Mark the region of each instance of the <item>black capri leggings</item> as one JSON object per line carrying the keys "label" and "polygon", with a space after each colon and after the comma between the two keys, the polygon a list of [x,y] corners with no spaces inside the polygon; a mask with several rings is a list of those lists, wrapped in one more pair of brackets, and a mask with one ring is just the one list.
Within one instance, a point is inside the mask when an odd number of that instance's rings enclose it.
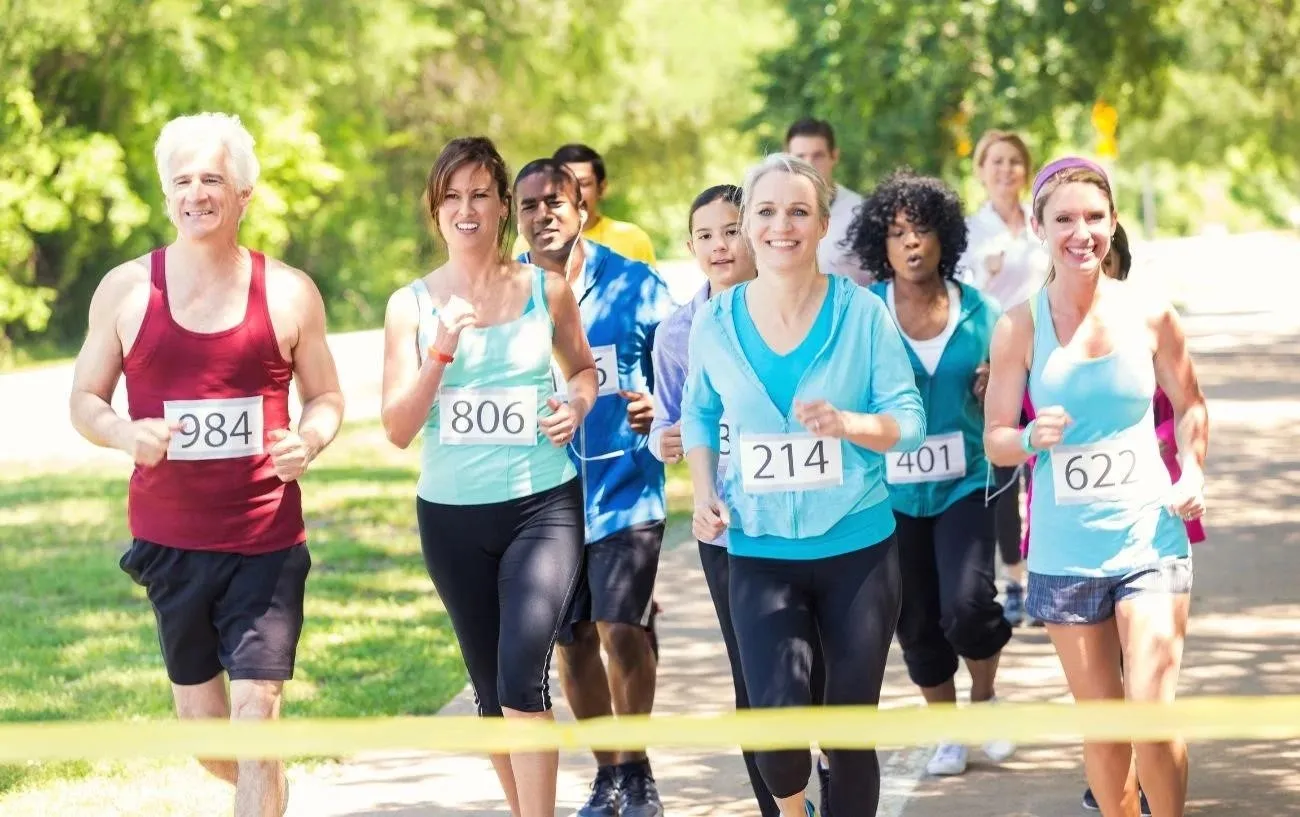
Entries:
{"label": "black capri leggings", "polygon": [[[814,703],[811,676],[815,644],[820,641],[825,663],[824,705],[878,705],[888,652],[899,616],[900,584],[897,545],[892,535],[877,545],[837,556],[812,560],[785,560],[732,556],[730,560],[730,602],[746,687],[753,708],[802,707]],[[830,801],[832,813],[843,815],[874,815],[880,798],[880,764],[875,750],[832,750],[828,750],[831,772]],[[812,761],[808,749],[756,752],[757,765],[770,792],[777,798],[790,797],[807,787]]]}
{"label": "black capri leggings", "polygon": [[[699,542],[700,561],[718,618],[731,670],[735,695],[735,705],[738,710],[750,708],[750,700],[744,677],[733,624],[729,594],[730,558],[726,547]],[[749,779],[762,817],[779,817],[779,810],[760,772],[754,751],[743,751],[743,757]],[[813,653],[810,680],[810,688],[813,705],[820,705],[824,698],[824,666],[819,639],[812,642]]]}
{"label": "black capri leggings", "polygon": [[1014,566],[1022,563],[1021,546],[1022,519],[1020,509],[1020,502],[1024,487],[1022,473],[1018,473],[1016,468],[994,467],[995,490],[1002,488],[1012,481],[1016,482],[996,497],[993,501],[997,547],[1003,564],[1007,566]]}
{"label": "black capri leggings", "polygon": [[935,517],[913,517],[895,512],[902,583],[902,607],[897,633],[911,681],[921,687],[936,687],[952,679],[959,666],[959,657],[980,661],[997,655],[1011,638],[1011,629],[996,598],[994,579],[994,522],[992,509],[984,507],[982,492],[961,498]]}
{"label": "black capri leggings", "polygon": [[480,716],[501,716],[503,707],[522,712],[549,711],[549,666],[554,643],[569,606],[580,571],[584,542],[583,499],[578,479],[549,490],[507,502],[463,506],[436,504],[417,498],[417,516],[425,564],[451,620],[475,694]]}

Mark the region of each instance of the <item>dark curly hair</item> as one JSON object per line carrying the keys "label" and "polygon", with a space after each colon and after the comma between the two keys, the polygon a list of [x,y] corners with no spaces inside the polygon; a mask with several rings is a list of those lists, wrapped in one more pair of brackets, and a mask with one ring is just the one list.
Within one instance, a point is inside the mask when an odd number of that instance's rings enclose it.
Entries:
{"label": "dark curly hair", "polygon": [[928,227],[937,233],[941,254],[938,270],[941,277],[950,279],[956,276],[957,263],[967,246],[967,228],[961,199],[955,191],[937,178],[917,175],[907,167],[895,171],[878,185],[857,211],[843,245],[858,256],[876,280],[890,280],[895,275],[888,262],[886,244],[888,233],[898,213],[902,210],[915,225]]}

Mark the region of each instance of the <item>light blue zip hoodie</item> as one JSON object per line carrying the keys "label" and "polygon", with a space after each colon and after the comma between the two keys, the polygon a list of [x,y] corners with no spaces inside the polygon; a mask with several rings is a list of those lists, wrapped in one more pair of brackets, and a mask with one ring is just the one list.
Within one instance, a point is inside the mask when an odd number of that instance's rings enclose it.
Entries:
{"label": "light blue zip hoodie", "polygon": [[[958,322],[942,353],[934,375],[927,371],[909,344],[904,343],[924,406],[928,436],[959,431],[963,437],[967,470],[964,478],[938,482],[891,484],[889,488],[894,510],[912,517],[936,517],[958,499],[984,488],[987,476],[987,462],[983,442],[984,420],[983,407],[972,392],[976,367],[988,360],[992,334],[1001,312],[989,298],[967,284],[957,283],[961,294]],[[887,297],[888,282],[877,282],[869,288],[883,300]]]}
{"label": "light blue zip hoodie", "polygon": [[[845,277],[828,276],[834,318],[829,339],[800,378],[795,401],[826,400],[840,410],[893,416],[902,431],[895,451],[917,450],[925,438],[925,416],[904,343],[882,299]],[[725,408],[734,441],[747,434],[807,433],[791,411],[785,416],[777,409],[743,352],[735,332],[734,309],[749,287],[747,282],[711,299],[696,315],[689,343],[689,368],[681,408],[684,450],[703,447],[719,450],[719,424]],[[890,500],[884,477],[884,455],[841,440],[844,473],[842,485],[811,490],[745,494],[739,467],[728,470],[723,499],[731,511],[731,524],[750,536],[772,535],[796,540],[821,536],[847,515]]]}

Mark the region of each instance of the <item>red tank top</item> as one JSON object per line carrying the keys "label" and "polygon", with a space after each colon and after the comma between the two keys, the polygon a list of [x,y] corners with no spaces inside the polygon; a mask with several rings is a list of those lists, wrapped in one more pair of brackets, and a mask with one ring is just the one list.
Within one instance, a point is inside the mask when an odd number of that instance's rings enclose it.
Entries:
{"label": "red tank top", "polygon": [[181,327],[173,318],[167,293],[164,249],[151,253],[151,292],[138,337],[123,363],[130,418],[165,418],[181,424],[173,434],[166,458],[153,467],[136,466],[131,478],[128,499],[129,524],[133,537],[178,549],[232,552],[253,555],[292,547],[306,540],[299,484],[280,482],[267,451],[270,447],[267,431],[289,428],[288,392],[293,366],[280,355],[267,306],[264,255],[251,251],[252,270],[244,319],[234,328],[214,333],[197,333]]}

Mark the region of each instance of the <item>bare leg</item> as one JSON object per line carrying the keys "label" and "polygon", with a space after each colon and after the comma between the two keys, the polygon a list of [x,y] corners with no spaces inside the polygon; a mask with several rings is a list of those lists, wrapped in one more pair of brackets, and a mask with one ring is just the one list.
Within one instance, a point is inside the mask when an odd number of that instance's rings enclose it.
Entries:
{"label": "bare leg", "polygon": [[[235,802],[235,817],[281,817],[287,806],[287,787],[281,760],[239,760]],[[283,683],[278,681],[236,680],[230,684],[231,720],[273,720],[279,717]]]}
{"label": "bare leg", "polygon": [[[562,689],[571,709],[578,720],[612,716],[614,712],[610,694],[610,685],[600,653],[600,639],[594,622],[578,622],[573,625],[574,639],[572,643],[559,645],[557,667]],[[618,763],[618,751],[594,751],[594,756],[599,766],[612,766]],[[640,638],[649,646],[643,631]]]}
{"label": "bare leg", "polygon": [[[512,817],[520,817],[521,813],[518,792],[510,754],[491,754],[490,758],[500,783]],[[502,710],[508,715],[508,711]]]}
{"label": "bare leg", "polygon": [[[1099,623],[1084,625],[1045,625],[1061,661],[1072,694],[1076,701],[1122,699],[1124,694],[1121,672],[1120,643],[1114,619]],[[1139,797],[1131,744],[1084,742],[1084,755],[1087,780],[1105,817],[1139,817]]]}
{"label": "bare leg", "polygon": [[970,696],[972,703],[986,702],[995,696],[995,684],[997,671],[1000,661],[1000,652],[990,658],[981,660],[964,659],[965,663],[970,674],[972,683]]}
{"label": "bare leg", "polygon": [[[224,674],[219,675],[201,684],[191,685],[171,684],[177,714],[182,719],[229,719],[231,712]],[[198,762],[212,775],[233,785],[237,784],[238,768],[236,761],[205,758],[197,758]]]}
{"label": "bare leg", "polygon": [[[508,763],[513,772],[513,782],[517,789],[516,802],[511,804],[512,812],[520,817],[554,817],[556,805],[556,792],[558,769],[558,751],[517,752],[508,756]],[[552,721],[554,717],[550,711],[530,713],[504,708],[503,713],[506,718]]]}
{"label": "bare leg", "polygon": [[[644,629],[635,625],[605,622],[599,622],[597,626],[601,643],[609,657],[608,675],[610,696],[615,715],[635,715],[650,714],[655,696],[657,665],[650,643],[645,637]],[[646,759],[644,747],[623,750],[619,762],[624,763]]]}
{"label": "bare leg", "polygon": [[936,686],[919,688],[927,704],[956,703],[957,697],[955,683],[954,679],[950,679],[946,682]]}
{"label": "bare leg", "polygon": [[806,817],[806,806],[805,808],[806,795],[804,791],[798,793],[784,798],[775,798],[782,817]]}
{"label": "bare leg", "polygon": [[[1116,620],[1124,653],[1126,698],[1137,701],[1174,702],[1183,653],[1190,603],[1190,594],[1163,594],[1151,593],[1130,598],[1116,604]],[[1182,817],[1185,810],[1188,781],[1188,755],[1185,740],[1134,744],[1138,773],[1154,814],[1164,817]]]}

